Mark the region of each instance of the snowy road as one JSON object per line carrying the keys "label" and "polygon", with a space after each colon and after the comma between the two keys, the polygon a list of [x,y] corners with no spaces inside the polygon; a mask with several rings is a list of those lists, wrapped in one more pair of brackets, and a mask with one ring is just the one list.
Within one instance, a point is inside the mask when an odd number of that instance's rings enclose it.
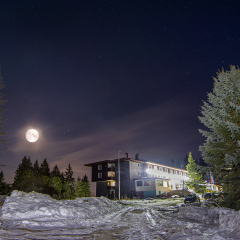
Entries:
{"label": "snowy road", "polygon": [[222,240],[226,239],[230,240],[240,239],[232,234],[222,230],[217,226],[188,221],[177,218],[177,208],[173,206],[179,201],[173,200],[169,202],[163,201],[135,201],[133,205],[131,201],[122,201],[123,205],[119,211],[115,211],[96,218],[86,219],[82,219],[78,222],[82,226],[81,228],[71,227],[64,227],[60,228],[54,227],[49,228],[28,226],[23,224],[27,221],[14,221],[3,219],[1,220],[0,235],[0,239],[68,239],[98,239],[102,240],[119,239],[154,239],[205,240],[203,239],[210,240]]}

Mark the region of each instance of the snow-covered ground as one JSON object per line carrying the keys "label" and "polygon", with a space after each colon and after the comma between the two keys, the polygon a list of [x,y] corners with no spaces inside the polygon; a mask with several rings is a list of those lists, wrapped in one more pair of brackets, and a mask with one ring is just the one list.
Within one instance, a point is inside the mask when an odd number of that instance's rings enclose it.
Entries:
{"label": "snow-covered ground", "polygon": [[171,199],[169,200],[140,200],[128,201],[122,200],[121,202],[111,201],[103,197],[99,198],[79,198],[75,200],[71,200],[58,201],[51,198],[47,195],[35,193],[27,193],[15,191],[5,201],[2,207],[0,231],[0,239],[105,239],[157,239],[202,240],[204,239],[209,240],[240,239],[240,232],[239,228],[240,218],[240,213],[229,209],[215,208],[210,209],[202,207],[180,207],[182,200]]}

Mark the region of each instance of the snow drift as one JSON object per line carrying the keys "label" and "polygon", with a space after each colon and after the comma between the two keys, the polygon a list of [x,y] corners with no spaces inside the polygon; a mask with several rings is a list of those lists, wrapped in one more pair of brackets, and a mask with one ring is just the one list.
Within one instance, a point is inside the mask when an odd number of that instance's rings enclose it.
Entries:
{"label": "snow drift", "polygon": [[183,218],[197,221],[208,224],[219,224],[221,228],[222,229],[226,230],[240,234],[240,227],[239,229],[240,221],[240,211],[236,211],[231,209],[225,208],[211,207],[213,208],[201,207],[192,206],[188,206],[186,207],[180,207],[178,215],[179,218]]}
{"label": "snow drift", "polygon": [[39,226],[50,227],[54,226],[58,227],[81,226],[85,227],[87,226],[91,226],[91,219],[99,218],[99,221],[104,216],[113,212],[121,210],[123,206],[117,202],[113,202],[104,197],[96,198],[97,197],[82,198],[78,198],[74,200],[62,200],[60,201],[53,199],[49,196],[44,194],[40,194],[35,192],[26,193],[16,190],[12,192],[11,196],[6,198],[2,208],[2,219],[6,219],[17,221],[21,225]]}

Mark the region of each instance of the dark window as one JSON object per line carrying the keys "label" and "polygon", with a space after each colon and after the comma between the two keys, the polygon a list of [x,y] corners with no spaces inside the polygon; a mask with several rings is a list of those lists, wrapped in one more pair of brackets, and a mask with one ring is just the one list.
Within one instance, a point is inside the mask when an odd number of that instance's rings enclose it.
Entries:
{"label": "dark window", "polygon": [[143,186],[142,181],[137,181],[137,186]]}

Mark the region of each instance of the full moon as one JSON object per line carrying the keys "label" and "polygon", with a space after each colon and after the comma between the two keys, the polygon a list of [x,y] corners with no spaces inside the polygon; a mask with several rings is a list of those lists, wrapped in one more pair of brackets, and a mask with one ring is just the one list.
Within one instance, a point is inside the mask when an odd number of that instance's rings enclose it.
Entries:
{"label": "full moon", "polygon": [[39,133],[34,129],[29,129],[26,133],[26,139],[30,142],[36,142],[37,141],[39,137]]}

